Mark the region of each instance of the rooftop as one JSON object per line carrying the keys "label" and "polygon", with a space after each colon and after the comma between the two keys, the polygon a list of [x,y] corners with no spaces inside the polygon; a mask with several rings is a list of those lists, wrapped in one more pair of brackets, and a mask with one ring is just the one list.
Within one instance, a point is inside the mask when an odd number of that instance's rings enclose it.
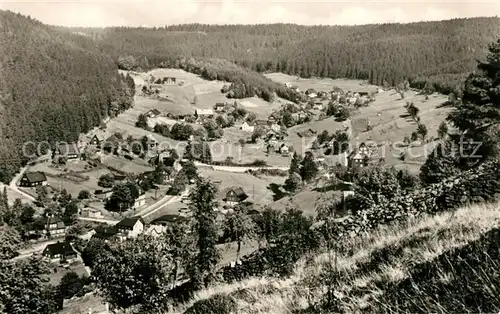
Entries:
{"label": "rooftop", "polygon": [[29,173],[25,173],[25,177],[26,177],[28,181],[32,183],[39,182],[47,181],[47,178],[44,172],[27,172]]}

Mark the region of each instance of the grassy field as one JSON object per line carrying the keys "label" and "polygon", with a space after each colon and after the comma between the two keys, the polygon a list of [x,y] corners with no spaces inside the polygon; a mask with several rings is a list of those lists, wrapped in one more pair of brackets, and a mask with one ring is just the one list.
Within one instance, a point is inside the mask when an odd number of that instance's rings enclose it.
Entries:
{"label": "grassy field", "polygon": [[[252,278],[231,284],[221,284],[199,292],[189,303],[182,305],[166,313],[182,313],[196,301],[208,299],[217,294],[230,295],[236,302],[235,313],[270,313],[283,314],[292,312],[317,313],[310,305],[326,300],[325,272],[330,269],[334,258],[338,276],[333,285],[338,307],[334,312],[349,313],[437,312],[444,313],[469,312],[481,312],[481,308],[487,312],[496,313],[500,308],[498,270],[498,245],[494,237],[500,225],[498,210],[500,203],[484,205],[476,205],[432,216],[424,216],[400,225],[396,224],[383,226],[371,232],[358,237],[345,239],[346,253],[337,252],[335,255],[325,249],[323,253],[317,253],[311,261],[299,261],[292,276],[282,279]],[[462,258],[452,258],[458,254]]]}
{"label": "grassy field", "polygon": [[104,155],[102,158],[102,163],[107,166],[110,166],[124,172],[133,173],[137,174],[153,170],[153,168],[148,165],[146,161],[140,158],[135,158],[131,161],[123,157],[112,155]]}
{"label": "grassy field", "polygon": [[365,89],[376,91],[378,86],[371,85],[359,80],[345,79],[316,78],[307,79],[305,78],[300,78],[282,73],[269,73],[264,75],[277,82],[282,84],[289,83],[300,88],[298,89],[305,92],[307,89],[312,88],[318,91],[331,91],[334,86],[336,86],[344,90],[349,91],[347,90],[356,91],[360,89],[366,90]]}
{"label": "grassy field", "polygon": [[271,207],[274,209],[283,211],[289,208],[296,208],[302,211],[306,215],[311,216],[315,216],[318,208],[324,204],[328,203],[332,203],[334,198],[341,198],[340,192],[330,191],[305,190],[294,195],[289,197],[285,197],[271,204]]}
{"label": "grassy field", "polygon": [[[400,153],[404,151],[393,146],[394,142],[402,142],[405,136],[410,136],[412,132],[416,131],[417,124],[405,117],[406,111],[404,105],[408,102],[412,102],[419,110],[419,115],[421,119],[421,123],[425,124],[428,130],[428,138],[436,138],[438,125],[444,120],[450,109],[445,107],[436,108],[447,100],[447,96],[436,94],[430,95],[428,100],[423,96],[412,90],[406,91],[404,99],[394,90],[389,90],[375,94],[375,101],[351,114],[351,121],[359,119],[368,119],[372,129],[366,132],[352,127],[351,141],[352,149],[362,142],[373,142],[380,146],[373,158],[377,160],[383,157],[385,165],[393,165],[399,168],[405,168],[413,172],[418,172],[419,168],[425,161],[425,156],[432,151],[433,144],[417,145],[406,152],[406,159],[403,161],[399,159]],[[355,91],[361,89],[377,91],[378,88],[359,80],[335,79],[320,78],[304,79],[280,73],[272,73],[265,76],[283,84],[289,81],[292,85],[296,85],[303,91],[311,87],[317,90],[330,91],[335,86],[348,90]],[[349,122],[340,123],[331,118],[312,122],[290,128],[287,143],[295,148],[299,152],[304,152],[303,147],[308,148],[307,144],[314,140],[314,136],[304,139],[299,137],[296,133],[310,129],[319,132],[326,130],[331,133],[344,128]]]}
{"label": "grassy field", "polygon": [[69,171],[79,171],[80,175],[88,177],[88,180],[80,180],[76,177],[75,180],[70,179],[73,177],[54,177],[58,175],[68,173],[57,168],[51,167],[46,163],[37,164],[29,167],[28,171],[44,171],[47,175],[47,180],[49,185],[58,190],[65,189],[75,198],[81,190],[88,190],[91,192],[96,189],[101,189],[97,184],[99,177],[110,172],[107,168],[97,168],[87,170],[89,171],[84,171],[84,167],[87,163],[80,160],[67,162],[67,164],[63,167]]}
{"label": "grassy field", "polygon": [[222,200],[225,196],[223,192],[226,189],[234,186],[237,187],[242,187],[249,197],[248,201],[254,202],[255,205],[260,206],[272,203],[274,193],[268,186],[273,183],[278,184],[283,184],[285,179],[282,177],[273,177],[263,176],[259,178],[249,174],[243,173],[235,173],[220,171],[216,171],[205,169],[199,169],[200,174],[205,177],[209,178],[214,181],[220,181],[219,187],[218,200]]}
{"label": "grassy field", "polygon": [[71,265],[67,268],[60,266],[58,266],[55,268],[57,271],[51,273],[49,276],[50,281],[49,282],[51,285],[56,286],[59,284],[62,278],[66,274],[73,271],[73,272],[77,273],[80,277],[85,276],[87,278],[88,274],[82,262],[77,262],[76,264],[72,265]]}

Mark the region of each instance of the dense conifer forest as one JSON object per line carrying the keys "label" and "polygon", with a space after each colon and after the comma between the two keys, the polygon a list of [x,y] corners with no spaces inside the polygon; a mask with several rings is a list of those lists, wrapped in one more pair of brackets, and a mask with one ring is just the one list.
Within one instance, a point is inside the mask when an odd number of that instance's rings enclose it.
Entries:
{"label": "dense conifer forest", "polygon": [[230,25],[218,26],[195,24],[179,25],[160,28],[134,28],[78,29],[90,35],[108,52],[116,59],[133,56],[133,63],[120,63],[122,67],[134,66],[146,69],[160,66],[179,67],[189,59],[204,60],[214,58],[227,60],[258,72],[281,72],[308,77],[313,76],[366,79],[377,85],[385,84],[394,86],[407,78],[414,87],[422,88],[427,84],[427,88],[448,93],[459,87],[467,74],[475,68],[475,59],[482,59],[488,44],[497,38],[499,18],[472,18],[433,22],[425,22],[405,24],[391,24],[356,26],[302,26],[291,24],[253,25]]}
{"label": "dense conifer forest", "polygon": [[131,106],[134,91],[132,78],[119,75],[115,62],[108,56],[100,52],[92,41],[83,36],[56,30],[39,22],[18,14],[0,11],[0,53],[1,57],[0,96],[0,180],[4,181],[9,180],[23,162],[22,146],[27,141],[75,141],[80,133],[100,124],[103,119]]}

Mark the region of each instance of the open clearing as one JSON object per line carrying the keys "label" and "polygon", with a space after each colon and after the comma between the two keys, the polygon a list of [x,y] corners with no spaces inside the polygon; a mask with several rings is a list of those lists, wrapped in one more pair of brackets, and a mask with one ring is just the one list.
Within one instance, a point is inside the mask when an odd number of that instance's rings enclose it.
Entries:
{"label": "open clearing", "polygon": [[336,86],[346,91],[355,91],[361,89],[365,90],[366,89],[376,91],[378,87],[374,85],[367,84],[366,82],[360,80],[346,79],[315,78],[300,78],[282,73],[269,73],[263,75],[277,82],[282,84],[289,83],[293,86],[298,86],[300,91],[305,91],[310,88],[316,89],[318,91],[324,90],[325,91],[331,91],[334,86]]}
{"label": "open clearing", "polygon": [[268,188],[270,184],[274,183],[277,184],[283,184],[285,179],[284,177],[278,177],[264,176],[258,177],[245,173],[235,173],[211,170],[200,168],[199,171],[201,176],[209,178],[214,181],[220,181],[218,196],[218,200],[222,200],[225,196],[224,193],[227,188],[233,187],[242,187],[249,197],[248,200],[252,202],[259,207],[273,202],[273,197],[274,193]]}

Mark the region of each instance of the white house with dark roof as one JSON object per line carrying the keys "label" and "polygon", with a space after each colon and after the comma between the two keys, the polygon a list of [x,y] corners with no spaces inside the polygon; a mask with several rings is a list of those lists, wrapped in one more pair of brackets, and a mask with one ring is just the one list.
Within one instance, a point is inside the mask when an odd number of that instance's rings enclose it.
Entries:
{"label": "white house with dark roof", "polygon": [[214,116],[214,112],[213,109],[196,109],[195,112],[195,117],[198,118],[210,118]]}
{"label": "white house with dark roof", "polygon": [[143,233],[145,227],[145,223],[141,216],[136,216],[134,217],[129,217],[125,218],[119,222],[115,225],[117,230],[117,236],[122,240],[135,237],[142,233]]}

